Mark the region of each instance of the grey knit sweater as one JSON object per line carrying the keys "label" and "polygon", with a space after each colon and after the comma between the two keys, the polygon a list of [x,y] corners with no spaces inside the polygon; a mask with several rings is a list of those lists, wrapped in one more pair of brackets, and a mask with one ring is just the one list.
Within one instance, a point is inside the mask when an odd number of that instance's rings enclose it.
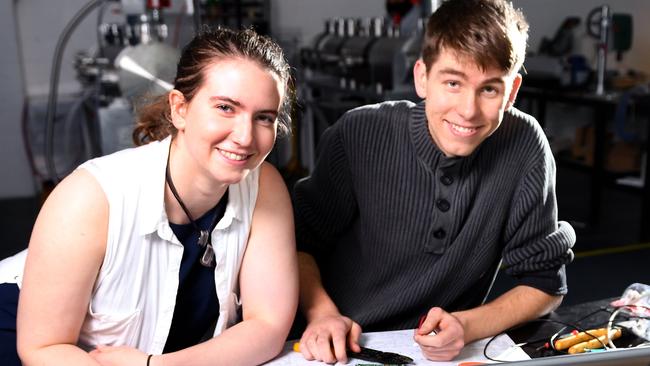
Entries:
{"label": "grey knit sweater", "polygon": [[429,133],[423,104],[399,101],[361,107],[347,113],[322,136],[316,168],[311,176],[298,182],[293,191],[298,248],[315,256],[320,269],[324,286],[342,313],[360,323],[365,331],[413,328],[430,307],[439,306],[450,312],[479,305],[484,299],[501,260],[506,272],[519,283],[537,288],[551,294],[565,294],[567,290],[564,265],[572,261],[575,232],[566,222],[558,222],[555,189],[555,163],[545,136],[535,119],[515,109],[506,113],[501,126],[468,157],[448,158],[435,145]]}

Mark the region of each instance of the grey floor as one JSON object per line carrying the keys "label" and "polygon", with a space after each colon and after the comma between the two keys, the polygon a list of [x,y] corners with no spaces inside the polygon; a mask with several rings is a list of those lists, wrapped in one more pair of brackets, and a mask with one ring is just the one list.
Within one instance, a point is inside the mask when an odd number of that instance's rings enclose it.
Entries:
{"label": "grey floor", "polygon": [[[558,169],[558,189],[559,217],[572,223],[577,230],[578,240],[575,246],[576,258],[567,268],[569,293],[565,298],[563,305],[570,305],[620,295],[629,284],[636,282],[650,284],[650,272],[648,264],[650,257],[650,243],[639,243],[638,236],[640,228],[640,205],[638,192],[620,189],[610,186],[603,192],[603,207],[599,225],[591,228],[583,224],[588,216],[588,192],[589,180],[587,174],[571,168],[565,168],[560,165]],[[26,248],[41,201],[40,197],[0,201],[0,258],[4,258]],[[498,274],[491,296],[495,296],[504,291],[512,285],[512,281],[505,275]]]}

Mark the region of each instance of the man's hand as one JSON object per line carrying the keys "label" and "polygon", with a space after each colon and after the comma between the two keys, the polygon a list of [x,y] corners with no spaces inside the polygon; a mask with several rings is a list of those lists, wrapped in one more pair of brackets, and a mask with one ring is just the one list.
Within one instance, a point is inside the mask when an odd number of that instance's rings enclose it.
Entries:
{"label": "man's hand", "polygon": [[[464,326],[458,318],[438,307],[433,307],[428,313],[425,320],[415,332],[414,339],[419,345],[425,357],[430,360],[435,361],[447,361],[451,360],[458,355],[465,344],[464,337],[465,333]],[[435,330],[436,334],[428,335]]]}
{"label": "man's hand", "polygon": [[326,315],[310,321],[300,340],[300,350],[306,360],[316,360],[332,364],[337,362],[347,363],[347,358],[346,347],[355,352],[360,352],[360,347],[358,343],[361,332],[362,331],[360,325],[349,318],[338,314]]}

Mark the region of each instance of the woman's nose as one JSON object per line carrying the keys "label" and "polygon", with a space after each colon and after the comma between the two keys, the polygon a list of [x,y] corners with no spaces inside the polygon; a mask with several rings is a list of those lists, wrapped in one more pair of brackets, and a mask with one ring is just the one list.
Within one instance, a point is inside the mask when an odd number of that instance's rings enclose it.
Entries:
{"label": "woman's nose", "polygon": [[248,146],[252,143],[253,139],[253,123],[252,118],[247,116],[243,116],[237,120],[233,128],[232,137],[234,141],[243,146]]}

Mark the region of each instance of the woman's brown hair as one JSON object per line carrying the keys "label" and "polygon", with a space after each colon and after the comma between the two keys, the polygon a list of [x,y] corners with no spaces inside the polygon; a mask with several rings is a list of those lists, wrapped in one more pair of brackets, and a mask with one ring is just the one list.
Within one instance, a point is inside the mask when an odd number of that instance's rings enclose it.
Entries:
{"label": "woman's brown hair", "polygon": [[[293,86],[291,82],[290,68],[279,45],[268,37],[260,35],[250,29],[235,31],[229,29],[204,27],[183,49],[177,68],[176,77],[174,81],[174,88],[183,94],[187,102],[191,101],[204,81],[204,69],[216,60],[227,58],[242,58],[253,61],[277,75],[280,79],[284,86],[284,97],[280,109],[278,130],[280,134],[289,133],[291,124],[290,113],[293,96]],[[136,125],[132,137],[135,145],[142,145],[152,141],[159,141],[170,135],[175,135],[177,131],[171,122],[171,114],[167,94],[158,97],[137,109]]]}

